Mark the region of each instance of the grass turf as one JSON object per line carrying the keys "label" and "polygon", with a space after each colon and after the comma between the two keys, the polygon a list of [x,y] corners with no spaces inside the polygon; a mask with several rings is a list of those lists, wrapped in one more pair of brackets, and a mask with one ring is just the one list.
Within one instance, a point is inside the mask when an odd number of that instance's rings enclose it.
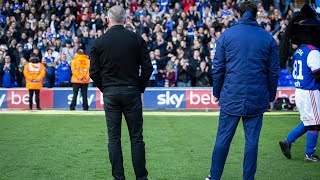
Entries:
{"label": "grass turf", "polygon": [[[107,133],[103,114],[94,112],[90,114],[81,113],[69,114],[58,112],[51,114],[44,113],[40,114],[30,112],[25,114],[13,113],[0,113],[0,179],[112,179],[111,168],[108,158],[107,147]],[[175,113],[155,114],[148,112],[144,117],[144,136],[146,144],[147,160],[147,166],[151,180],[203,180],[209,173],[212,152],[217,128],[218,116],[211,113]],[[279,114],[274,115],[265,114],[260,140],[258,163],[256,179],[304,179],[308,180],[319,179],[320,170],[320,163],[307,163],[303,161],[305,145],[305,137],[300,138],[293,146],[292,150],[293,160],[287,160],[282,154],[278,145],[278,141],[285,137],[287,133],[299,123],[298,114]],[[240,123],[232,143],[222,179],[242,179],[242,167],[244,143],[244,136],[242,123]],[[125,170],[127,179],[131,180],[135,179],[131,162],[130,144],[125,123],[123,120],[122,142]]]}

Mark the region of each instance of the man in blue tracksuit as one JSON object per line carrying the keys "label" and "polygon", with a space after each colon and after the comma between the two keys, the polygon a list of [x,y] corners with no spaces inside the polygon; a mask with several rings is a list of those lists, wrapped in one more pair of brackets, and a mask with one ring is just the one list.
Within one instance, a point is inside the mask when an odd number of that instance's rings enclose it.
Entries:
{"label": "man in blue tracksuit", "polygon": [[225,31],[218,40],[215,57],[213,61],[213,93],[215,101],[219,102],[220,108],[219,125],[216,140],[212,157],[211,176],[207,179],[219,180],[222,174],[230,145],[240,119],[242,118],[246,140],[245,147],[243,169],[243,179],[248,180],[253,180],[256,171],[259,135],[261,130],[263,114],[268,108],[269,104],[274,101],[277,87],[279,66],[278,45],[271,35],[260,27],[256,21],[257,6],[249,0],[240,5],[238,16],[240,19],[239,23]]}

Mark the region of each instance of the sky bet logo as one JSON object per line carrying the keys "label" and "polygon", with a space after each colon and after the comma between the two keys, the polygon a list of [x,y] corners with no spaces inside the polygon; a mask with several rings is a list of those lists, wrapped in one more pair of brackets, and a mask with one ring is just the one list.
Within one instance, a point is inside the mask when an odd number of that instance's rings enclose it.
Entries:
{"label": "sky bet logo", "polygon": [[156,109],[170,109],[168,108],[175,109],[181,108],[192,109],[210,109],[215,108],[215,109],[219,108],[218,104],[214,102],[214,100],[211,89],[203,89],[181,90],[177,90],[171,89],[169,90],[147,90],[145,94],[144,102],[144,106],[145,108]]}
{"label": "sky bet logo", "polygon": [[150,109],[164,109],[169,108],[173,109],[178,108],[184,108],[186,107],[185,96],[186,98],[185,92],[187,91],[183,90],[161,90],[149,89],[151,90],[146,90],[144,96],[144,107]]}
{"label": "sky bet logo", "polygon": [[[166,105],[168,106],[173,105],[176,107],[174,108],[179,108],[183,100],[185,94],[179,94],[179,95],[173,92],[170,93],[170,91],[166,91],[165,94],[159,94],[157,97],[158,103],[156,104],[161,105]],[[175,94],[172,94],[173,93]]]}

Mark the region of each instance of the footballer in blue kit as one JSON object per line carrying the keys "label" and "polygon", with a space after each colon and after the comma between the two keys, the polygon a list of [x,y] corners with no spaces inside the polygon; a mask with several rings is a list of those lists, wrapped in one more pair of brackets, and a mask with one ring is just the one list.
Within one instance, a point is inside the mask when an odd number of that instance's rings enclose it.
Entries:
{"label": "footballer in blue kit", "polygon": [[293,70],[292,75],[294,79],[295,88],[296,104],[300,114],[300,119],[302,122],[288,134],[286,138],[279,142],[279,144],[284,155],[289,159],[291,159],[291,146],[294,141],[307,132],[307,136],[305,161],[310,162],[320,162],[320,158],[315,154],[318,135],[320,128],[320,55],[319,47],[320,37],[319,33],[320,27],[320,21],[314,9],[310,5],[306,4],[302,8],[300,12],[295,15],[288,25],[280,46],[280,55],[283,66],[288,58],[288,50],[290,47],[290,43],[298,45],[298,47],[293,56]]}

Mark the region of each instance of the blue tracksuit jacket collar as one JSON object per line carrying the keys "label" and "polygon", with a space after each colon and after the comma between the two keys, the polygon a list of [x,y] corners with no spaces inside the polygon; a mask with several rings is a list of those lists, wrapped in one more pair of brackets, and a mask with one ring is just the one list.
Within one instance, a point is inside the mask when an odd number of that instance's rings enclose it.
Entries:
{"label": "blue tracksuit jacket collar", "polygon": [[248,11],[244,13],[242,17],[239,21],[239,24],[244,24],[248,25],[259,26],[257,22],[253,16],[251,12]]}

